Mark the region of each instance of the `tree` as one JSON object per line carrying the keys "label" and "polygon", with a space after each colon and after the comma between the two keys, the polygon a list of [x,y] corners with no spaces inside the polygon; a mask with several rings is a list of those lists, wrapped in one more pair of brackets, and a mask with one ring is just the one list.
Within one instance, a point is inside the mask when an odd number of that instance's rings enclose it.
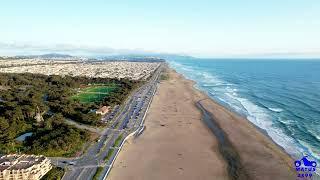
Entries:
{"label": "tree", "polygon": [[0,117],[0,133],[1,131],[0,136],[0,138],[1,140],[7,136],[7,130],[9,127],[9,125],[7,121],[4,117]]}

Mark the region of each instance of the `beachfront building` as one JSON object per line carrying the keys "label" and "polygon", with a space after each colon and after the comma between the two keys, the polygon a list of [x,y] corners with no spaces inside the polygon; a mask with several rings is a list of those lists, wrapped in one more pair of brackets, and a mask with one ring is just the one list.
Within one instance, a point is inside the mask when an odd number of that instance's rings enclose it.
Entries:
{"label": "beachfront building", "polygon": [[40,179],[52,168],[51,163],[49,159],[43,156],[27,155],[22,155],[13,154],[9,155],[5,155],[0,157],[0,180],[38,180]]}

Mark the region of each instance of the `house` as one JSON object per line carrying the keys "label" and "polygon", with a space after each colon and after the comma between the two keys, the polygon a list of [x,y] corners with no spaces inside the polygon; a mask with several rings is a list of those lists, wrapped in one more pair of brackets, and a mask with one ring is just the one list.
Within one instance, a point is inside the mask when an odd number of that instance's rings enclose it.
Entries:
{"label": "house", "polygon": [[101,107],[98,111],[97,109],[96,114],[99,114],[103,116],[103,115],[107,114],[110,110],[110,106],[105,106]]}

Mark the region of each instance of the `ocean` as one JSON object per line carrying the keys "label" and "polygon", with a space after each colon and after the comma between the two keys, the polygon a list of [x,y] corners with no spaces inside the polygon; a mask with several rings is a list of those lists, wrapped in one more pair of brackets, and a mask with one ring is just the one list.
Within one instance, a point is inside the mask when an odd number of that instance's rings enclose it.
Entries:
{"label": "ocean", "polygon": [[280,60],[274,59],[270,60],[220,59],[210,59],[180,58],[178,59],[169,59],[168,62],[171,67],[188,78],[196,82],[196,87],[206,93],[217,102],[231,110],[245,117],[251,122],[265,131],[269,136],[275,142],[296,160],[301,159],[303,155],[308,155],[310,159],[316,160],[320,165],[320,61],[312,60]]}

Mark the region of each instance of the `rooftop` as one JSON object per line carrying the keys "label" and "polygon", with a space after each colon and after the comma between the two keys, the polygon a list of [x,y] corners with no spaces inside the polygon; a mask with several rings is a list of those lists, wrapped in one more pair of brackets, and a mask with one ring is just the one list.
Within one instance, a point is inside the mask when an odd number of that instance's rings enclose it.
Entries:
{"label": "rooftop", "polygon": [[11,155],[5,155],[0,157],[0,171],[7,170],[15,170],[26,169],[34,165],[39,164],[46,159],[44,156],[26,155],[21,155],[13,154]]}

